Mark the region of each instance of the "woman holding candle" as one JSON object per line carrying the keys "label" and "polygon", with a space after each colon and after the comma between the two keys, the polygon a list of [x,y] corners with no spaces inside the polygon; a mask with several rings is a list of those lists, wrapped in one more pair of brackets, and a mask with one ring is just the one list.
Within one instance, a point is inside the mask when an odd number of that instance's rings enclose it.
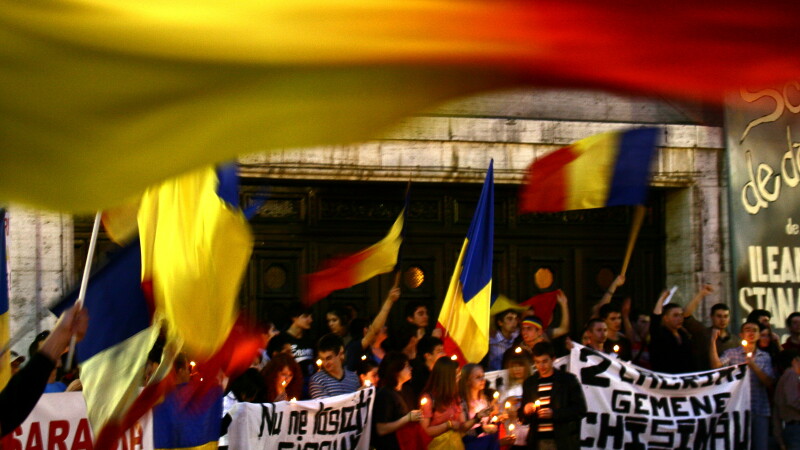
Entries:
{"label": "woman holding candle", "polygon": [[[402,385],[411,379],[411,367],[405,354],[397,352],[390,352],[383,359],[378,369],[378,389],[373,409],[373,433],[372,446],[382,450],[398,450],[402,448],[414,448],[399,444],[401,439],[405,445],[411,443],[415,437],[414,429],[408,425],[419,422],[422,418],[422,412],[418,410],[411,410],[401,393]],[[425,444],[420,441],[415,448],[419,448]]]}
{"label": "woman holding candle", "polygon": [[490,422],[489,417],[485,416],[466,431],[463,441],[467,450],[492,449],[499,449],[498,424],[503,418],[498,418],[492,399],[486,395],[485,390],[486,384],[484,370],[479,364],[467,364],[463,367],[459,385],[459,390],[462,401],[462,407],[466,417],[475,417],[480,413],[484,411],[494,415],[494,422]]}
{"label": "woman holding candle", "polygon": [[303,377],[299,364],[294,360],[293,356],[282,353],[277,353],[272,358],[262,371],[262,375],[266,383],[266,391],[263,400],[265,402],[287,401],[291,398],[300,398],[303,386]]}
{"label": "woman holding candle", "polygon": [[421,401],[423,416],[421,423],[422,428],[432,439],[427,448],[433,450],[464,450],[464,445],[461,438],[462,433],[470,429],[490,414],[489,410],[481,410],[473,417],[467,420],[463,411],[457,388],[458,370],[458,363],[448,358],[439,358],[434,365],[432,372],[424,389]]}
{"label": "woman holding candle", "polygon": [[531,353],[527,350],[521,348],[517,348],[512,352],[507,352],[504,363],[504,367],[508,372],[508,387],[505,393],[504,410],[509,416],[507,428],[507,434],[517,437],[513,443],[512,450],[520,450],[526,447],[529,428],[528,425],[520,424],[517,415],[517,410],[519,407],[523,392],[523,382],[530,377],[532,373],[533,358]]}

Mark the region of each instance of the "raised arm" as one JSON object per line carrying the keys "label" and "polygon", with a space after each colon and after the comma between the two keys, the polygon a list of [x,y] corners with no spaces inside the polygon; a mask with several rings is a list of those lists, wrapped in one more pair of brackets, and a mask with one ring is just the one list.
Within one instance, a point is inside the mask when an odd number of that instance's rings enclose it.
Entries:
{"label": "raised arm", "polygon": [[692,316],[697,307],[703,298],[715,291],[711,285],[702,285],[700,289],[697,293],[687,305],[684,309],[684,317]]}
{"label": "raised arm", "polygon": [[709,354],[710,368],[715,369],[722,367],[722,363],[719,357],[717,350],[716,341],[720,334],[720,330],[716,328],[712,328],[710,337]]}
{"label": "raised arm", "polygon": [[623,300],[621,311],[623,326],[624,335],[629,339],[632,340],[635,333],[632,324],[630,320],[631,302],[631,298],[628,297]]}
{"label": "raised arm", "polygon": [[591,318],[595,318],[599,316],[599,311],[602,306],[610,302],[617,288],[625,283],[625,275],[618,275],[612,282],[608,289],[603,296],[592,308],[591,314]]}
{"label": "raised arm", "polygon": [[570,325],[569,318],[569,312],[568,301],[563,291],[559,290],[557,297],[557,301],[560,307],[561,313],[561,319],[560,323],[558,327],[552,330],[551,337],[554,339],[568,334]]}
{"label": "raised arm", "polygon": [[362,349],[366,349],[373,343],[379,331],[385,324],[389,314],[393,306],[399,298],[401,292],[399,286],[400,276],[400,272],[398,271],[395,279],[395,283],[388,293],[380,311],[373,321],[370,325],[361,342]]}
{"label": "raised arm", "polygon": [[658,299],[655,305],[654,304],[653,314],[656,315],[661,315],[663,310],[663,303],[669,294],[669,290],[664,290]]}

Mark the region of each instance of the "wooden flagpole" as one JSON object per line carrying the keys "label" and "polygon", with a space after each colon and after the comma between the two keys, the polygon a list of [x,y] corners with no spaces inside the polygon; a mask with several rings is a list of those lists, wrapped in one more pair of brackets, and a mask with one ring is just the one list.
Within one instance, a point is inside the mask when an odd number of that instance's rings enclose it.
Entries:
{"label": "wooden flagpole", "polygon": [[623,264],[619,275],[625,276],[629,265],[631,256],[642,224],[645,213],[645,207],[642,205],[636,205],[634,212],[632,223]]}
{"label": "wooden flagpole", "polygon": [[[102,212],[98,211],[96,214],[93,226],[92,233],[89,244],[88,252],[84,269],[78,297],[75,304],[78,310],[82,309],[88,284],[94,254],[101,220]],[[70,340],[69,350],[65,367],[65,371],[71,371],[76,343],[76,337],[73,333]]]}

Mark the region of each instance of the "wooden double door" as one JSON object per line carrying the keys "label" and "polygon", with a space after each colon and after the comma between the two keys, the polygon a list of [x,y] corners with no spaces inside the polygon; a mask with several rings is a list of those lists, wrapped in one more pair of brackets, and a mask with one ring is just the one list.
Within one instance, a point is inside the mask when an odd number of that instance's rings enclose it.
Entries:
{"label": "wooden double door", "polygon": [[[326,259],[354,252],[378,241],[385,235],[404,204],[405,183],[303,182],[244,180],[243,204],[267,198],[252,221],[256,242],[241,296],[243,306],[262,321],[286,325],[286,306],[300,297],[302,275],[317,270]],[[590,308],[602,295],[621,266],[628,236],[633,208],[620,207],[549,214],[518,215],[516,210],[517,186],[496,185],[493,291],[519,301],[540,293],[559,288],[564,290],[570,300],[573,335],[588,318]],[[390,325],[401,324],[404,305],[411,301],[422,301],[428,305],[432,323],[436,319],[480,193],[481,185],[421,184],[411,185],[409,213],[402,255],[402,296],[390,317]],[[648,200],[647,213],[628,272],[628,281],[618,294],[631,296],[635,306],[648,311],[664,284],[664,195],[655,189]],[[336,305],[353,305],[361,318],[375,315],[395,277],[389,273],[346,290],[335,292],[313,307],[316,331],[324,332],[326,311]]]}

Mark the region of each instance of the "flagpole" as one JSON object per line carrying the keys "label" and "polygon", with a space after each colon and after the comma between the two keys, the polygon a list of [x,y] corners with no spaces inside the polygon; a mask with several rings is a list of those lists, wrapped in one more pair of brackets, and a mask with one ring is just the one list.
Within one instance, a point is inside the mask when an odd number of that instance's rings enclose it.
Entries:
{"label": "flagpole", "polygon": [[[102,212],[98,211],[96,214],[90,239],[87,257],[84,269],[78,297],[76,301],[75,306],[78,310],[82,309],[88,284],[94,254],[101,220]],[[72,334],[65,368],[66,372],[71,370],[77,340],[75,334]]]}
{"label": "flagpole", "polygon": [[645,207],[642,205],[636,205],[634,212],[632,223],[625,256],[620,275],[625,276],[631,257],[643,220],[645,213]]}

